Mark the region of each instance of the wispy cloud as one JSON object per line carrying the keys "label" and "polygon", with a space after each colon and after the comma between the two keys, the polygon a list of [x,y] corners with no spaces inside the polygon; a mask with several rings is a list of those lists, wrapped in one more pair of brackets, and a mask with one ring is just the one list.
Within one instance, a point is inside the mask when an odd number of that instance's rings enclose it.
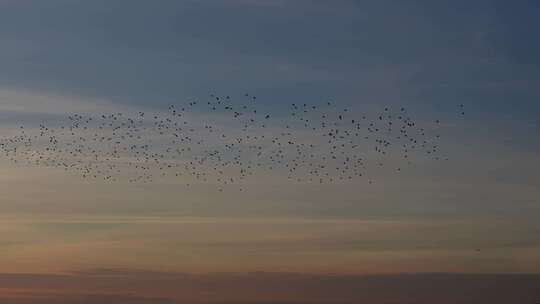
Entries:
{"label": "wispy cloud", "polygon": [[[81,267],[118,267],[199,272],[222,271],[279,271],[357,273],[380,273],[413,272],[419,269],[432,272],[448,271],[455,272],[530,272],[538,271],[534,256],[540,252],[537,239],[538,224],[525,222],[519,224],[499,219],[440,219],[436,220],[387,218],[346,219],[340,218],[282,218],[262,217],[256,218],[163,216],[73,216],[58,214],[52,216],[20,216],[3,217],[0,227],[0,235],[4,241],[0,245],[1,269],[20,272],[36,270],[47,271],[61,271]],[[495,229],[502,231],[495,235],[489,233]]]}

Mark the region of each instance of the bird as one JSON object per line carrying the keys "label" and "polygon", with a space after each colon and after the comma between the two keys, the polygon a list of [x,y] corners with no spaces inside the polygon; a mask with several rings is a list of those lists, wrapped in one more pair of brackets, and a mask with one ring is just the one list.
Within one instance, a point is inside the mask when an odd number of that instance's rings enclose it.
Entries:
{"label": "bird", "polygon": [[[211,93],[209,97],[171,104],[165,109],[153,112],[136,111],[132,113],[115,112],[98,114],[84,113],[67,113],[59,126],[57,122],[43,123],[36,128],[20,125],[16,135],[0,138],[0,153],[14,163],[60,169],[80,176],[86,181],[113,183],[124,180],[132,184],[157,182],[161,179],[174,179],[188,188],[195,183],[215,184],[220,193],[234,186],[240,192],[247,192],[247,183],[272,172],[280,172],[289,182],[328,184],[349,181],[363,181],[370,185],[374,183],[374,176],[382,172],[403,174],[416,158],[427,158],[434,161],[447,160],[440,143],[442,138],[437,129],[428,125],[421,127],[421,122],[408,115],[405,106],[395,110],[387,106],[369,115],[367,110],[359,114],[348,108],[342,108],[347,117],[342,114],[335,115],[334,102],[292,103],[290,115],[263,114],[258,97],[246,93],[238,97]],[[225,123],[207,118],[195,119],[201,111],[208,111],[225,118]],[[438,126],[441,120],[434,119]]]}

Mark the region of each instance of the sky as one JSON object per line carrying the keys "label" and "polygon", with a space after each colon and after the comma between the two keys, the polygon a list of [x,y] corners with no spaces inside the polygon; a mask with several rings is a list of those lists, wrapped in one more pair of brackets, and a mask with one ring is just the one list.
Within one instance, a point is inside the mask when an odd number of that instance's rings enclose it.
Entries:
{"label": "sky", "polygon": [[[526,301],[540,301],[540,267],[540,56],[540,41],[535,37],[540,24],[540,4],[535,1],[439,1],[177,0],[148,1],[136,0],[0,0],[0,137],[11,136],[21,123],[30,126],[61,121],[70,113],[166,111],[168,105],[217,94],[235,96],[256,95],[261,107],[279,115],[288,103],[320,103],[329,100],[359,112],[406,105],[421,121],[443,120],[444,146],[452,157],[446,163],[426,162],[400,175],[382,176],[377,183],[298,184],[285,182],[278,175],[254,182],[246,193],[217,193],[202,183],[188,190],[167,179],[148,184],[90,182],[58,169],[15,164],[0,156],[0,297],[18,303],[97,303],[119,301],[131,303],[181,303],[189,301],[205,303],[254,302],[302,303],[320,299],[321,303],[368,301],[375,303],[475,303],[487,297],[501,303],[517,295],[527,295]],[[472,290],[475,302],[448,291],[447,286]],[[467,117],[457,119],[453,111],[457,104],[465,104]],[[136,288],[157,280],[165,282],[161,289]],[[478,286],[489,288],[502,281],[506,284],[493,295]],[[435,275],[436,288],[427,294],[426,290]],[[194,113],[193,120],[209,117],[209,113]],[[354,286],[373,293],[351,292]],[[396,290],[390,299],[382,290]],[[178,291],[166,284],[182,285]],[[417,299],[409,294],[424,291]],[[122,282],[133,282],[128,289]]]}

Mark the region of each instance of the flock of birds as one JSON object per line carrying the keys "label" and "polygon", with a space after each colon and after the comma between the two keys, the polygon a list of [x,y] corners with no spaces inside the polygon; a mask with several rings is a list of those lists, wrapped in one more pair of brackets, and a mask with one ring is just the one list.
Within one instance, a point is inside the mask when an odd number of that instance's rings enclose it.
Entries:
{"label": "flock of birds", "polygon": [[[330,102],[316,104],[294,103],[280,109],[278,114],[269,114],[253,95],[245,94],[237,101],[229,96],[210,95],[206,101],[191,101],[184,105],[170,105],[166,111],[152,112],[93,114],[73,114],[58,122],[31,127],[20,126],[16,135],[0,139],[1,153],[14,163],[26,163],[31,165],[59,168],[77,173],[84,179],[111,182],[122,180],[131,183],[151,183],[160,178],[172,179],[188,187],[195,183],[214,184],[219,192],[232,185],[241,192],[253,180],[266,174],[298,182],[331,183],[364,179],[371,184],[375,172],[384,168],[397,173],[412,165],[415,159],[447,160],[440,148],[440,120],[433,120],[424,127],[415,121],[404,107],[395,108],[383,107],[374,116],[356,115],[351,110]],[[465,116],[464,105],[456,105],[456,112]]]}

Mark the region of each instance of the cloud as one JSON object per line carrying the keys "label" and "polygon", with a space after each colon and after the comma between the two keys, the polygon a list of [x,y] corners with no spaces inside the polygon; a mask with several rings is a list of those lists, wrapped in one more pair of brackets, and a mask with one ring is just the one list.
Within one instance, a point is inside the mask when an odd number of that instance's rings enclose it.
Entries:
{"label": "cloud", "polygon": [[66,94],[55,94],[48,92],[39,92],[20,89],[10,89],[0,88],[0,112],[9,113],[20,113],[65,116],[66,113],[74,112],[93,113],[98,113],[124,110],[135,111],[136,107],[123,107],[115,105],[109,101],[104,99],[97,99],[85,98],[78,96]]}
{"label": "cloud", "polygon": [[[540,251],[537,240],[538,223],[522,221],[518,224],[508,220],[484,219],[457,220],[387,219],[382,218],[366,219],[259,218],[156,216],[73,216],[57,213],[49,216],[14,216],[1,218],[0,233],[2,240],[0,255],[0,267],[5,271],[25,272],[30,271],[63,271],[67,269],[101,267],[143,268],[147,270],[200,272],[221,271],[289,271],[319,273],[388,273],[426,271],[435,272],[520,272],[539,271],[535,257]],[[65,205],[74,209],[72,201]]]}
{"label": "cloud", "polygon": [[100,303],[160,303],[330,303],[355,303],[366,302],[374,304],[391,303],[416,303],[420,304],[437,303],[460,303],[464,304],[483,303],[512,303],[517,301],[525,303],[534,303],[540,298],[540,275],[503,275],[427,274],[389,275],[313,275],[297,273],[213,273],[198,274],[165,272],[147,272],[143,270],[123,269],[95,269],[91,270],[58,275],[36,274],[0,274],[0,282],[3,287],[0,300],[14,300],[9,303],[85,303],[89,304]]}
{"label": "cloud", "polygon": [[4,293],[0,296],[0,300],[7,301],[11,304],[125,304],[174,304],[178,302],[170,299],[141,297],[125,295],[103,294],[76,294],[48,293],[17,291],[18,292],[3,291]]}

